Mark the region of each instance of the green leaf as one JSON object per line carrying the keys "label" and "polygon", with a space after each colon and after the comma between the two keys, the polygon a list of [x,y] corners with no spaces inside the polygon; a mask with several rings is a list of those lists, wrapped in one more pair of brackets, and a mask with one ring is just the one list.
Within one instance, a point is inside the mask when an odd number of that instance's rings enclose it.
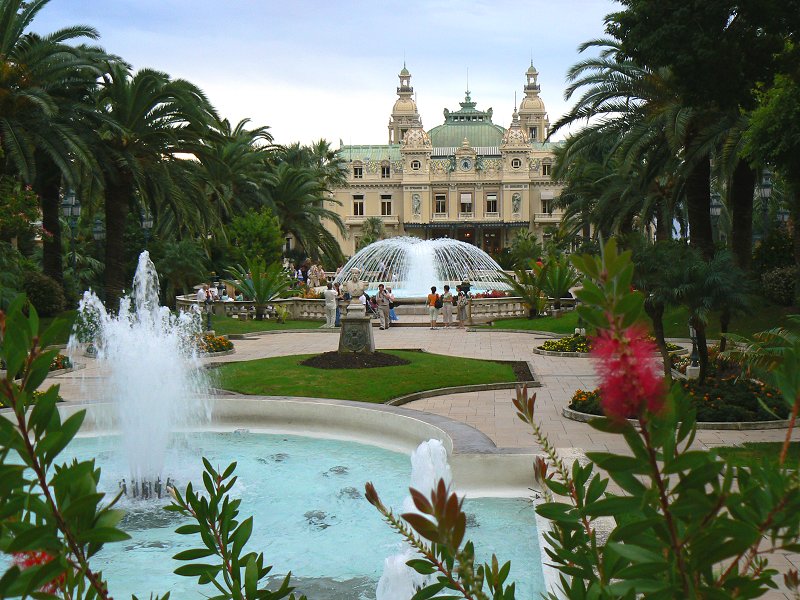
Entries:
{"label": "green leaf", "polygon": [[245,587],[245,598],[252,599],[256,597],[258,578],[258,571],[255,559],[251,556],[247,561],[245,568],[245,575],[244,579]]}
{"label": "green leaf", "polygon": [[249,539],[253,528],[253,520],[252,516],[241,523],[232,536],[232,540],[233,544],[232,551],[233,556],[239,556],[242,549]]}
{"label": "green leaf", "polygon": [[197,549],[191,549],[179,552],[173,556],[174,560],[182,561],[195,560],[200,558],[204,558],[213,554],[215,554],[213,550],[206,548],[199,548]]}
{"label": "green leaf", "polygon": [[176,533],[182,535],[187,535],[199,533],[201,530],[200,525],[192,523],[177,527],[175,530]]}
{"label": "green leaf", "polygon": [[439,583],[432,584],[418,591],[410,600],[426,600],[431,598],[434,596],[445,587],[444,583],[439,582]]}
{"label": "green leaf", "polygon": [[118,529],[109,527],[99,527],[79,533],[79,541],[86,543],[102,543],[100,544],[130,540],[130,535]]}
{"label": "green leaf", "polygon": [[191,564],[183,565],[174,570],[175,574],[182,576],[194,577],[195,576],[207,576],[212,580],[216,575],[222,569],[222,565],[198,564]]}
{"label": "green leaf", "polygon": [[662,556],[652,551],[637,545],[621,543],[609,541],[607,547],[623,557],[635,563],[660,563],[664,564],[665,562]]}
{"label": "green leaf", "polygon": [[412,559],[408,561],[407,560],[406,565],[413,569],[418,573],[424,575],[428,575],[436,572],[436,568],[427,560],[423,559]]}

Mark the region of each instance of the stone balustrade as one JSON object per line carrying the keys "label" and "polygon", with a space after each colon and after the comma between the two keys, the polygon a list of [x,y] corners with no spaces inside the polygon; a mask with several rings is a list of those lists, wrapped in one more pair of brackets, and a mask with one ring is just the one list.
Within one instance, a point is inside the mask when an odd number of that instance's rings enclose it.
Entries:
{"label": "stone balustrade", "polygon": [[[529,311],[520,297],[502,297],[500,298],[471,298],[468,309],[468,317],[471,324],[480,323],[507,318],[526,317]],[[287,298],[268,302],[267,317],[273,317],[275,306],[284,306],[288,311],[288,318],[294,320],[302,320],[325,321],[324,299]],[[210,305],[213,314],[220,316],[252,318],[255,316],[255,307],[252,301],[235,301],[225,302],[217,301]],[[190,310],[199,304],[193,295],[176,297],[177,309],[183,311]],[[561,299],[562,310],[569,310],[575,307],[575,299]],[[553,302],[551,298],[548,307],[552,307]],[[205,305],[200,305],[201,310],[205,309]]]}
{"label": "stone balustrade", "polygon": [[[272,301],[267,304],[267,316],[274,316],[274,307],[283,305],[288,311],[288,318],[294,320],[325,320],[324,299],[287,298]],[[218,301],[210,304],[213,315],[221,316],[253,318],[255,314],[255,306],[253,301],[230,301],[226,302]],[[206,306],[198,303],[194,295],[176,296],[176,308],[181,311],[191,310],[194,306],[200,306],[202,312]]]}

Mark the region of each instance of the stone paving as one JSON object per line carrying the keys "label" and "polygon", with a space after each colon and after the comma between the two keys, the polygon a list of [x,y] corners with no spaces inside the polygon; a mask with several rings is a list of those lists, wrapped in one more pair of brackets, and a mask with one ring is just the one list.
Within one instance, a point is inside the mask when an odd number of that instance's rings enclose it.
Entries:
{"label": "stone paving", "polygon": [[[533,353],[531,349],[547,337],[541,334],[459,329],[439,329],[434,331],[423,327],[396,327],[386,331],[374,330],[377,349],[406,349],[417,348],[436,353],[473,358],[528,361],[542,386],[533,390],[537,393],[536,415],[545,432],[560,451],[570,455],[591,450],[624,451],[626,446],[619,436],[597,432],[588,425],[563,418],[561,411],[577,388],[594,389],[596,382],[591,359],[541,356]],[[449,417],[475,427],[490,437],[498,447],[539,450],[527,426],[517,418],[511,400],[512,390],[501,390],[447,395],[411,402],[404,407]],[[338,345],[338,330],[315,330],[255,335],[235,342],[236,354],[204,360],[226,362],[285,355],[315,353],[335,350]],[[98,386],[102,384],[103,376],[91,358],[78,358],[87,368],[49,378],[45,384],[60,383],[62,395],[66,401],[99,400]],[[696,444],[705,447],[740,444],[745,441],[783,441],[785,430],[734,431],[699,430]],[[781,571],[800,567],[800,558],[795,555],[774,557],[774,566]],[[790,598],[782,592],[772,592],[763,598],[773,600]],[[795,430],[794,439],[800,440],[800,434]]]}

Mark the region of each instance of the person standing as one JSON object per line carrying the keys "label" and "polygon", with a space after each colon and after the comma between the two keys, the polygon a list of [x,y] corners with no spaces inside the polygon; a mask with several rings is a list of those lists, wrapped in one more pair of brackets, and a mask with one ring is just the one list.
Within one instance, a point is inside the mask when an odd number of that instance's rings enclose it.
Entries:
{"label": "person standing", "polygon": [[387,293],[389,300],[389,311],[390,321],[398,321],[399,319],[396,314],[394,309],[395,307],[395,298],[391,287],[387,287]]}
{"label": "person standing", "polygon": [[378,285],[378,292],[376,300],[381,330],[388,329],[390,325],[390,319],[389,314],[390,310],[389,305],[389,297],[383,283]]}
{"label": "person standing", "polygon": [[439,306],[441,306],[440,296],[436,292],[437,288],[433,285],[431,288],[431,293],[427,297],[427,304],[428,305],[431,324],[430,330],[435,330],[437,321],[438,320]]}
{"label": "person standing", "polygon": [[444,290],[441,299],[442,305],[443,323],[445,329],[449,328],[452,322],[453,306],[453,296],[448,285],[444,285]]}
{"label": "person standing", "polygon": [[324,293],[326,320],[325,328],[334,328],[336,319],[337,307],[337,293],[333,288],[332,284],[328,282],[327,288]]}
{"label": "person standing", "polygon": [[335,323],[335,327],[340,327],[341,323],[341,314],[346,302],[340,285],[338,282],[333,284],[333,287],[336,293],[336,297],[337,303],[336,302]]}
{"label": "person standing", "polygon": [[463,289],[459,291],[456,301],[458,326],[464,329],[467,318],[467,314],[468,298],[465,291]]}

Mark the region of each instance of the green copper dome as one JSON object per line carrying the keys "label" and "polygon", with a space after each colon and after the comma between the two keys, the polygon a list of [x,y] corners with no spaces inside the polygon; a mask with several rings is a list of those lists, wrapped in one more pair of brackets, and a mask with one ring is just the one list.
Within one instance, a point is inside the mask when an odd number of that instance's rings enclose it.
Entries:
{"label": "green copper dome", "polygon": [[464,102],[460,102],[461,109],[450,113],[449,109],[444,109],[445,123],[431,129],[428,133],[434,147],[460,147],[466,137],[472,147],[499,146],[502,141],[505,128],[492,123],[492,109],[481,111],[476,109],[476,103],[472,101],[468,90]]}

